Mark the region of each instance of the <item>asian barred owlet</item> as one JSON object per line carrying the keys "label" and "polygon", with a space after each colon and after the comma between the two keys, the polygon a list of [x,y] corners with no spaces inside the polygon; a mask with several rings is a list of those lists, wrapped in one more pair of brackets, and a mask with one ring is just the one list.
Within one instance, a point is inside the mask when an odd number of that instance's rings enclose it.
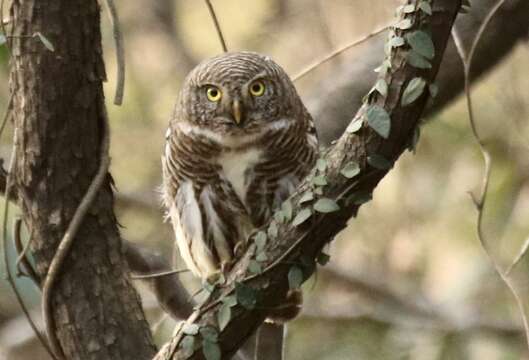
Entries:
{"label": "asian barred owlet", "polygon": [[317,150],[317,137],[311,116],[304,106],[288,76],[282,68],[268,57],[251,52],[226,53],[199,64],[185,79],[166,136],[165,152],[163,158],[163,196],[168,215],[174,228],[179,252],[189,269],[204,280],[231,264],[237,244],[245,241],[252,230],[265,224],[280,205],[295,189],[300,181],[307,175],[316,160]]}

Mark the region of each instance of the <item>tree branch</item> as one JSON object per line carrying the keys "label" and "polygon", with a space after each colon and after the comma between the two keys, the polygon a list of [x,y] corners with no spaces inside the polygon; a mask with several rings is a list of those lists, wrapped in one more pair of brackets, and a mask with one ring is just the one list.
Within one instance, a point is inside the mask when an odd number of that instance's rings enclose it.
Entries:
{"label": "tree branch", "polygon": [[[407,39],[408,43],[388,48],[388,56],[380,73],[378,91],[371,91],[366,102],[358,112],[347,131],[326,154],[311,176],[305,180],[283,208],[288,210],[278,212],[271,223],[250,237],[248,250],[237,263],[225,282],[219,282],[209,297],[190,317],[184,326],[180,327],[173,339],[160,350],[155,359],[200,359],[207,353],[221,354],[227,357],[234,353],[264,320],[270,310],[280,305],[290,287],[296,287],[314,271],[315,263],[322,249],[346,224],[348,219],[356,214],[363,199],[371,193],[403,151],[409,145],[428,99],[426,85],[432,83],[437,73],[454,20],[461,4],[459,0],[437,0],[433,2],[434,13],[431,17],[417,8],[419,0],[407,1],[408,8],[403,8],[392,38]],[[431,60],[431,69],[420,69],[412,66],[406,61],[411,51],[409,45]],[[425,41],[423,34],[431,33],[433,49],[420,48],[412,38],[419,30],[424,32],[419,36]],[[258,262],[264,270],[252,273],[249,269],[250,262]],[[226,306],[229,308],[229,321],[219,328],[219,317],[225,319]],[[387,132],[389,116],[391,131]]]}

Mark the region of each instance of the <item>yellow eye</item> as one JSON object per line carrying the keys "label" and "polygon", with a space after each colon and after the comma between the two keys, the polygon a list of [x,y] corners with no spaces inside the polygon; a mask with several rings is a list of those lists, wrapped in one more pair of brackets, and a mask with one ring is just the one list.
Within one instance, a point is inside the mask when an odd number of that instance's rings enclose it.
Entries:
{"label": "yellow eye", "polygon": [[219,102],[222,97],[222,93],[217,87],[213,86],[209,86],[206,90],[206,94],[209,101],[214,102]]}
{"label": "yellow eye", "polygon": [[250,87],[250,94],[256,97],[262,96],[265,92],[266,89],[264,83],[261,81],[257,81],[253,83],[252,83]]}

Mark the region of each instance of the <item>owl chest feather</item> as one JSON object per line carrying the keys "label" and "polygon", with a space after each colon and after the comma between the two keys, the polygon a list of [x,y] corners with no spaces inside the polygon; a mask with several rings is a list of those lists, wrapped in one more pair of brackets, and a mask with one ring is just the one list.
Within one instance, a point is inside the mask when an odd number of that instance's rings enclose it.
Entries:
{"label": "owl chest feather", "polygon": [[262,159],[263,153],[262,149],[256,147],[252,147],[247,149],[234,151],[229,149],[221,153],[217,160],[218,163],[221,167],[222,176],[232,185],[233,189],[243,204],[246,202],[246,196],[249,184],[255,165]]}

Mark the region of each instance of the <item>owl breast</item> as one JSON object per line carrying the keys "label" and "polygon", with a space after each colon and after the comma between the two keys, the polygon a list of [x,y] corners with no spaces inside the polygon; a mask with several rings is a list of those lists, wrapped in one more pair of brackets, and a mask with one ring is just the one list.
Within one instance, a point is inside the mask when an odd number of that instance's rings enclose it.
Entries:
{"label": "owl breast", "polygon": [[256,147],[252,147],[242,150],[236,150],[228,149],[224,151],[218,159],[218,163],[222,169],[221,174],[231,184],[233,189],[243,204],[246,202],[246,196],[249,184],[253,175],[254,166],[259,163],[263,155],[263,150]]}

